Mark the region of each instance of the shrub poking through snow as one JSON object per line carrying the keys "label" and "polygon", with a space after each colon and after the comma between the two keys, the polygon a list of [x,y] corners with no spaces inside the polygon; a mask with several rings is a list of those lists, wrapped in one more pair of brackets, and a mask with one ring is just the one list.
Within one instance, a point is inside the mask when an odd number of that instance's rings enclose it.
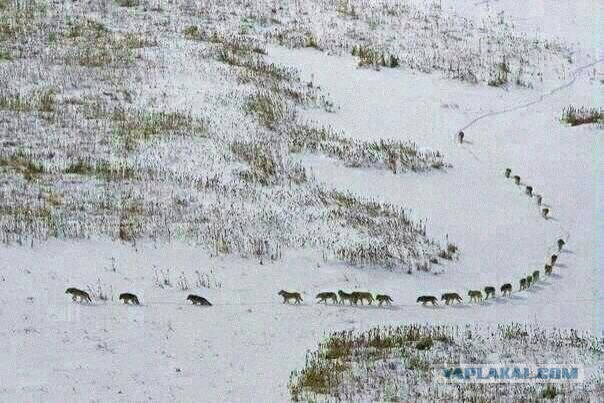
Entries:
{"label": "shrub poking through snow", "polygon": [[87,288],[90,295],[95,301],[101,301],[106,302],[113,299],[113,291],[112,286],[108,293],[103,285],[99,277],[96,286],[87,285]]}
{"label": "shrub poking through snow", "polygon": [[[332,333],[319,343],[318,348],[307,353],[304,368],[291,373],[288,387],[293,401],[402,401],[409,400],[436,401],[506,401],[551,399],[561,397],[566,401],[596,399],[604,385],[604,373],[597,365],[603,354],[603,342],[587,334],[573,330],[547,329],[538,326],[513,324],[486,327],[473,325],[459,326],[406,325],[395,327],[377,327],[363,332],[347,331]],[[585,383],[566,383],[554,386],[542,383],[497,383],[488,385],[477,383],[440,383],[435,381],[436,371],[433,366],[444,365],[453,366],[465,363],[499,364],[522,363],[570,362],[597,369]]]}
{"label": "shrub poking through snow", "polygon": [[444,259],[451,260],[456,256],[458,252],[458,248],[455,244],[451,243],[447,243],[446,249],[439,252],[438,256]]}
{"label": "shrub poking through snow", "polygon": [[509,79],[510,69],[509,65],[504,61],[503,62],[496,64],[493,69],[491,78],[489,79],[488,84],[489,86],[498,87],[502,86],[508,83]]}
{"label": "shrub poking through snow", "polygon": [[380,67],[385,67],[394,68],[399,66],[400,64],[398,57],[361,45],[358,46],[354,45],[350,54],[359,58],[359,67],[366,67],[366,66],[379,68]]}
{"label": "shrub poking through snow", "polygon": [[201,40],[202,36],[201,31],[197,25],[192,25],[185,27],[183,30],[183,34],[187,39],[194,40]]}
{"label": "shrub poking through snow", "polygon": [[582,107],[578,108],[571,105],[563,109],[561,120],[571,126],[576,126],[586,124],[596,124],[601,127],[604,125],[604,113],[603,109]]}

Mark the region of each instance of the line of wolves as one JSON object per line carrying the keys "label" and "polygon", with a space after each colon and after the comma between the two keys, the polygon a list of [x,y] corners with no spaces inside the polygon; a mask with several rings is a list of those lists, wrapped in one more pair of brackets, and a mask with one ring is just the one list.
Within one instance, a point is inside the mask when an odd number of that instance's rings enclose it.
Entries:
{"label": "line of wolves", "polygon": [[[344,304],[347,300],[350,305],[358,305],[359,301],[363,306],[365,301],[370,305],[376,301],[380,307],[384,304],[389,305],[394,301],[388,294],[376,294],[375,299],[370,292],[355,291],[350,293],[340,290],[336,292],[320,292],[315,297],[318,301],[326,304],[329,300],[335,304]],[[85,291],[70,286],[64,293],[71,295],[73,301],[87,302],[92,303],[90,295]],[[537,270],[519,281],[519,291],[526,290],[539,280],[541,271]],[[277,293],[283,298],[283,304],[292,301],[298,304],[303,301],[301,293],[282,290]],[[461,303],[464,299],[457,293],[452,292],[441,294],[441,300],[447,305],[456,302]],[[126,304],[141,305],[137,295],[131,293],[121,293],[118,298]],[[194,305],[211,306],[212,304],[206,299],[197,295],[191,294],[185,299]],[[438,299],[434,296],[424,295],[417,298],[417,303],[438,305]],[[545,275],[550,275],[558,259],[558,254],[551,255],[549,263],[544,266]],[[469,290],[470,302],[479,302],[483,300],[483,293],[479,290]],[[484,288],[485,300],[496,297],[496,287],[488,286]],[[499,288],[503,296],[509,296],[512,291],[512,284],[506,283]],[[565,244],[564,239],[557,239],[558,253],[560,253]]]}
{"label": "line of wolves", "polygon": [[[376,294],[375,299],[370,292],[366,292],[356,291],[349,293],[339,290],[337,293],[333,292],[321,292],[317,294],[315,298],[318,300],[318,304],[322,302],[326,304],[329,300],[335,304],[344,304],[347,300],[350,305],[357,305],[359,301],[363,306],[365,300],[370,306],[375,300],[378,304],[378,306],[382,306],[382,304],[390,305],[394,301],[389,295],[381,294]],[[289,303],[292,301],[298,304],[302,302],[302,295],[298,292],[290,292],[282,290],[278,293],[283,299],[283,303]]]}
{"label": "line of wolves", "polygon": [[[541,207],[542,203],[542,195],[536,194],[533,193],[534,190],[532,186],[527,185],[525,188],[525,192],[528,196],[532,198],[533,194],[536,197],[537,205]],[[457,133],[457,139],[459,143],[463,143],[465,134],[462,130]],[[541,214],[543,218],[547,219],[550,211],[548,207],[541,209]],[[515,175],[512,177],[516,185],[521,185],[521,178],[519,175]],[[512,171],[510,168],[506,168],[504,172],[505,178],[511,178]]]}
{"label": "line of wolves", "polygon": [[[89,294],[85,291],[72,287],[66,289],[65,294],[70,294],[72,297],[72,301],[88,302],[92,304],[92,300]],[[131,293],[123,293],[119,295],[119,300],[122,300],[124,304],[140,305],[140,301],[136,295]],[[212,306],[212,305],[208,300],[203,297],[193,294],[189,294],[186,300],[191,302],[193,305]]]}
{"label": "line of wolves", "polygon": [[[347,300],[350,305],[357,305],[359,301],[363,306],[365,300],[370,306],[373,301],[377,301],[379,306],[383,304],[390,305],[393,301],[390,296],[382,294],[377,294],[375,299],[371,293],[357,291],[349,293],[339,290],[337,294],[334,292],[321,292],[315,296],[319,303],[326,303],[330,301],[335,304],[344,304]],[[540,271],[536,269],[533,273],[524,278],[519,281],[519,291],[527,289],[540,280]],[[301,293],[282,290],[277,293],[283,298],[283,303],[288,303],[293,302],[299,304],[303,301]],[[460,303],[464,300],[458,293],[450,292],[441,295],[441,301],[445,301],[446,305],[456,302]],[[438,305],[438,300],[436,296],[424,295],[417,298],[417,303]],[[471,290],[467,292],[471,302],[479,302],[483,301],[483,292],[479,290]],[[544,270],[546,275],[550,275],[555,264],[558,258],[558,254],[553,254],[550,258],[549,264],[545,264]],[[484,300],[496,297],[496,288],[492,286],[486,286],[484,289]],[[503,296],[510,296],[512,292],[513,288],[511,283],[506,283],[501,286],[500,290]],[[564,239],[557,239],[558,251],[559,253],[565,244]]]}
{"label": "line of wolves", "polygon": [[[519,289],[520,291],[528,289],[540,279],[540,270],[535,270],[532,274],[519,280]],[[546,275],[551,275],[553,268],[557,262],[558,256],[565,244],[564,239],[557,239],[558,252],[550,256],[549,264],[545,264],[544,270]],[[463,300],[459,294],[451,292],[452,293],[445,293],[441,295],[441,301],[444,300],[446,305],[456,302],[461,303]],[[433,305],[438,305],[438,299],[434,296],[425,295],[418,297],[416,302],[425,305],[430,302]],[[479,290],[471,290],[467,292],[471,302],[479,302],[483,300],[483,293]],[[506,283],[499,288],[503,296],[510,296],[512,292],[512,283]],[[486,300],[490,297],[495,298],[496,287],[488,286],[484,288],[485,295],[484,300]]]}
{"label": "line of wolves", "polygon": [[[539,207],[541,207],[543,198],[541,194],[535,194],[532,186],[526,185],[525,188],[525,194],[532,198],[533,196],[536,198],[536,202]],[[508,178],[512,177],[516,185],[521,186],[521,177],[518,175],[511,176],[512,172],[511,168],[506,168],[504,172],[504,177]],[[543,218],[548,219],[548,216],[551,210],[547,207],[541,208],[541,214]]]}

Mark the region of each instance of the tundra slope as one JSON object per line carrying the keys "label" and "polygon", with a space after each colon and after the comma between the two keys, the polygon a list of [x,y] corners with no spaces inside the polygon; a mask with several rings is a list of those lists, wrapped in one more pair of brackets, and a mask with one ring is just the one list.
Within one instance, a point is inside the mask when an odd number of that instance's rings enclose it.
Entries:
{"label": "tundra slope", "polygon": [[[519,280],[537,269],[542,270],[549,257],[556,249],[555,240],[568,237],[568,249],[561,254],[562,268],[555,274],[569,280],[530,294],[522,305],[528,305],[525,313],[543,323],[552,324],[573,317],[573,322],[600,332],[598,304],[602,297],[593,282],[597,280],[595,251],[597,216],[592,185],[600,175],[596,164],[601,148],[601,138],[596,127],[570,128],[558,122],[560,112],[568,102],[583,104],[592,102],[591,94],[600,84],[589,70],[579,71],[572,84],[526,108],[485,118],[464,131],[467,139],[462,146],[454,142],[454,134],[475,116],[506,109],[531,97],[538,98],[539,92],[511,89],[504,93],[499,89],[469,87],[462,84],[444,83],[432,77],[410,76],[399,71],[358,70],[352,57],[346,63],[313,51],[295,52],[276,49],[271,53],[276,61],[288,60],[307,74],[312,73],[341,108],[338,114],[307,113],[308,118],[341,128],[352,137],[398,137],[402,127],[415,127],[410,134],[415,142],[447,151],[453,166],[446,175],[400,176],[366,170],[353,170],[324,157],[301,157],[319,178],[336,187],[352,188],[361,194],[382,193],[386,200],[407,205],[419,217],[429,217],[427,225],[431,233],[458,240],[462,255],[443,275],[412,278],[419,294],[440,294],[437,290],[467,290]],[[535,201],[502,173],[507,166],[520,175],[523,183],[532,185],[551,209],[552,220],[543,220]],[[379,107],[367,108],[363,100],[380,98]],[[425,95],[420,103],[415,99],[413,89],[419,87]],[[559,312],[565,308],[574,311],[572,316]],[[360,102],[344,102],[355,98]]]}
{"label": "tundra slope", "polygon": [[[0,166],[5,184],[0,191],[0,241],[21,244],[51,238],[83,239],[100,236],[132,242],[145,238],[193,241],[215,254],[233,253],[262,260],[279,260],[282,249],[311,247],[322,250],[325,256],[355,264],[385,267],[394,270],[427,270],[441,247],[428,237],[420,223],[409,221],[403,208],[358,199],[353,195],[321,188],[290,155],[292,149],[316,140],[313,136],[324,136],[318,130],[301,126],[297,119],[297,107],[328,107],[311,84],[299,81],[295,72],[265,62],[263,45],[257,39],[219,28],[219,23],[203,25],[212,31],[201,33],[181,19],[162,25],[161,21],[167,10],[117,6],[112,4],[80,3],[72,7],[33,2],[23,6],[12,4],[2,16],[2,42],[12,57],[0,66],[2,143]],[[420,152],[415,145],[402,142],[352,145],[332,135],[318,141],[320,145],[358,164],[382,165],[385,153],[401,160],[400,169],[425,172],[447,166],[439,152]]]}
{"label": "tundra slope", "polygon": [[[1,315],[6,326],[1,330],[3,359],[1,366],[3,400],[79,401],[92,397],[102,400],[162,400],[199,401],[201,389],[205,401],[249,401],[250,394],[262,401],[288,401],[287,374],[294,368],[303,366],[305,351],[315,345],[326,331],[368,328],[377,325],[406,322],[495,322],[506,321],[539,322],[546,326],[593,328],[594,312],[590,269],[595,267],[592,227],[596,216],[593,194],[594,166],[602,142],[589,127],[570,129],[558,125],[560,98],[551,98],[516,115],[485,120],[467,133],[468,144],[459,147],[452,142],[454,132],[478,114],[501,108],[539,92],[512,89],[505,95],[502,90],[469,87],[417,73],[404,93],[415,99],[406,101],[406,135],[423,136],[419,145],[441,143],[451,153],[454,169],[445,175],[413,177],[390,174],[386,171],[353,170],[320,157],[314,166],[319,177],[327,180],[320,165],[342,175],[333,178],[341,186],[354,183],[365,192],[409,203],[417,216],[428,217],[431,233],[462,242],[460,259],[442,275],[406,275],[375,270],[367,273],[323,258],[319,253],[301,250],[288,252],[280,263],[251,261],[231,256],[211,257],[199,248],[176,241],[169,245],[140,240],[135,247],[117,242],[91,240],[74,242],[51,240],[33,248],[4,246],[0,255]],[[410,77],[412,72],[373,72],[355,69],[356,60],[334,59],[315,53],[290,53],[287,62],[301,65],[320,57],[318,68],[304,71],[315,74],[316,83],[329,91],[341,109],[337,114],[312,116],[329,125],[341,116],[363,125],[380,110],[387,119],[358,131],[343,123],[333,126],[345,129],[347,135],[367,138],[379,126],[384,133],[399,133],[401,109],[386,90],[368,93],[362,90],[371,109],[352,103],[349,90],[328,87],[343,80],[339,73],[376,82]],[[566,227],[571,235],[555,276],[530,292],[514,294],[509,300],[497,299],[488,304],[432,309],[415,305],[415,297],[423,292],[437,294],[452,289],[458,291],[526,276],[531,268],[542,266],[548,248],[555,243],[558,222]],[[285,306],[273,295],[281,287],[304,290],[309,297],[321,291],[363,289],[388,293],[397,303],[390,309],[351,308],[311,305]],[[183,304],[188,291],[169,286],[159,287],[153,277],[153,265],[194,278],[194,271],[213,268],[223,287],[208,289],[190,286],[216,305],[203,311]],[[530,180],[553,208],[553,217],[559,221],[543,222],[523,193],[503,178],[500,171],[507,166]],[[90,306],[73,304],[64,293],[66,286],[96,285],[99,278],[111,300]],[[596,88],[585,73],[565,94],[575,102],[590,103],[586,92]],[[116,305],[117,296],[128,289],[141,297],[143,307]],[[502,145],[502,165],[489,163],[497,146]],[[413,108],[418,103],[432,111],[428,119]],[[194,90],[192,80],[181,81],[183,91]],[[338,80],[320,76],[328,68]],[[440,94],[450,92],[445,109]],[[362,87],[353,80],[355,93]],[[552,153],[541,152],[546,146],[553,149]],[[483,223],[480,228],[467,223]]]}

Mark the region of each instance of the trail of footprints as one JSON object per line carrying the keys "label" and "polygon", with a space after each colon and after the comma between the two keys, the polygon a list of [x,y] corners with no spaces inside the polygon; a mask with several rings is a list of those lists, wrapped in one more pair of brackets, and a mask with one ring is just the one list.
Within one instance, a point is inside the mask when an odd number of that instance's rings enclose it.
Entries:
{"label": "trail of footprints", "polygon": [[[336,292],[321,292],[315,296],[318,303],[327,304],[329,300],[334,304],[343,304],[347,302],[351,306],[366,303],[370,306],[375,300],[379,307],[392,304],[393,300],[389,295],[378,294],[374,297],[371,292],[357,291],[349,293],[340,290]],[[547,219],[550,211],[547,207],[542,207],[542,195],[534,193],[533,186],[522,184],[520,176],[516,175],[512,176],[511,168],[506,168],[503,175],[507,178],[511,178],[517,186],[524,186],[525,194],[531,198],[536,198],[536,204],[540,207],[542,218]],[[469,303],[477,303],[490,298],[496,298],[496,288],[492,286],[485,286],[483,290],[468,290]],[[557,241],[557,252],[549,257],[549,261],[544,265],[544,272],[547,276],[551,275],[552,271],[565,244],[564,240],[560,237]],[[527,290],[540,280],[540,271],[536,270],[526,277],[519,280],[518,285],[518,291]],[[303,301],[301,292],[280,290],[277,294],[283,298],[283,303],[292,303],[299,304]],[[73,301],[93,303],[90,295],[85,291],[71,287],[64,292],[71,295]],[[440,301],[445,301],[446,305],[463,302],[463,298],[457,292],[448,292],[441,295]],[[137,295],[128,292],[120,294],[119,299],[125,304],[141,305]],[[198,295],[190,294],[186,300],[194,305],[207,306],[213,306],[208,300]],[[430,295],[422,295],[417,298],[416,302],[425,305],[429,304],[438,305],[437,297]],[[502,297],[509,297],[514,289],[511,283],[505,283],[500,288]],[[459,136],[459,142],[463,141],[463,132]]]}
{"label": "trail of footprints", "polygon": [[[537,206],[539,206],[541,215],[544,219],[548,219],[550,211],[548,207],[542,207],[543,196],[539,194],[534,193],[534,189],[532,186],[523,184],[519,175],[512,176],[512,169],[506,168],[503,175],[507,178],[512,178],[514,182],[517,186],[524,186],[524,191],[527,196],[531,198],[535,197]],[[557,241],[557,252],[551,255],[548,261],[544,266],[544,271],[547,276],[551,275],[552,271],[565,244],[565,240],[560,237]],[[528,289],[540,280],[540,271],[536,270],[526,277],[519,280],[518,285],[518,290],[521,291]],[[460,303],[464,300],[459,294],[454,292],[441,294],[441,301],[445,301],[446,306],[455,302]],[[438,305],[437,297],[429,295],[419,296],[416,302],[425,305],[429,303],[433,305]],[[469,303],[483,301],[483,292],[480,290],[471,290],[467,292],[470,298]],[[500,292],[503,297],[508,297],[512,294],[513,287],[511,283],[505,283],[500,288]],[[496,289],[492,286],[486,286],[484,289],[484,300],[496,297]],[[458,139],[459,143],[463,141],[463,132],[459,132]]]}

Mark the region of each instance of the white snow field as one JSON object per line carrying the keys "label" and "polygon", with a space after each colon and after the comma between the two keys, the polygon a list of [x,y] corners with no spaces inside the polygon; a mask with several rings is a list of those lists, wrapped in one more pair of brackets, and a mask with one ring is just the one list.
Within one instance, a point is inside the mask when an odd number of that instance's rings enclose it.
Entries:
{"label": "white snow field", "polygon": [[[50,239],[0,245],[0,402],[42,401],[285,402],[291,398],[287,387],[290,372],[304,366],[305,355],[329,332],[410,323],[482,324],[486,326],[512,322],[589,331],[598,337],[604,333],[602,186],[604,182],[602,128],[595,125],[568,126],[560,122],[561,111],[569,105],[603,107],[602,3],[596,0],[544,1],[530,7],[517,0],[495,1],[458,1],[442,8],[472,20],[502,12],[513,21],[517,32],[557,39],[573,45],[574,62],[563,67],[551,56],[544,57],[544,80],[535,80],[532,88],[510,85],[498,87],[453,80],[436,71],[427,73],[404,67],[393,69],[359,68],[357,57],[312,49],[291,49],[271,43],[266,45],[268,61],[296,68],[304,81],[311,81],[335,106],[334,111],[308,107],[300,111],[302,120],[330,128],[353,140],[411,140],[421,149],[440,151],[451,168],[393,174],[390,170],[351,166],[321,154],[299,153],[294,156],[307,169],[306,174],[324,186],[404,207],[415,221],[426,225],[427,236],[445,246],[448,240],[459,247],[459,255],[451,261],[441,259],[428,273],[351,266],[311,246],[282,249],[280,260],[239,257],[237,253],[216,255],[193,241],[140,239],[132,244],[93,234],[89,239]],[[224,88],[210,66],[195,66],[196,45],[176,43],[156,63],[169,59],[171,64],[149,73],[148,83],[133,83],[141,104],[184,110],[215,101],[219,105],[240,94],[232,87]],[[173,146],[164,144],[176,173],[189,157],[198,171],[220,169],[229,159],[221,148],[184,147],[184,141]],[[316,292],[341,290],[368,290],[392,296],[392,307],[316,304]],[[280,226],[271,240],[305,235],[305,224],[318,245],[348,234],[347,229],[311,222],[309,216],[294,224]],[[260,132],[259,125],[243,120],[244,114],[229,111],[212,124],[245,140]],[[495,285],[513,283],[513,296],[469,305],[466,291]],[[439,296],[448,290],[461,293],[464,304],[433,307],[415,303],[420,294]],[[502,173],[509,166],[525,185],[532,185],[552,214],[544,220],[535,201]],[[568,241],[550,277],[542,271],[559,237]],[[71,302],[66,287],[91,288],[96,300],[91,304]],[[299,305],[282,304],[279,289],[302,291],[304,302]],[[527,291],[518,291],[519,279],[539,269],[542,279]],[[141,306],[125,306],[117,299],[121,292],[134,292],[141,300]],[[202,295],[214,306],[194,307],[184,300],[190,293]],[[179,153],[219,153],[218,163]],[[296,208],[285,204],[274,217],[290,217],[286,210]],[[237,21],[245,15],[242,3],[237,1]],[[459,129],[466,133],[463,145],[455,141]],[[98,299],[100,290],[109,297],[105,302]],[[218,106],[203,113],[221,113]],[[269,191],[261,201],[270,205]]]}

